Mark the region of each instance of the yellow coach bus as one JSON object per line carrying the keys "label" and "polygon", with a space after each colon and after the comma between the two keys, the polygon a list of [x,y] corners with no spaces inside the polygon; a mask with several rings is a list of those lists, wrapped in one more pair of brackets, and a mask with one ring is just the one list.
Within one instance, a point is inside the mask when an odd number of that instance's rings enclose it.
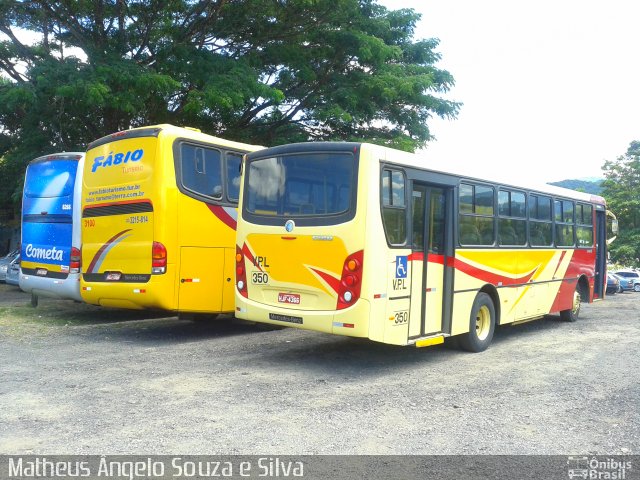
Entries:
{"label": "yellow coach bus", "polygon": [[168,125],[158,125],[118,132],[95,141],[89,145],[83,177],[81,234],[82,238],[82,262],[81,293],[83,300],[92,304],[130,309],[155,308],[182,312],[231,313],[234,309],[233,291],[236,213],[240,181],[240,166],[242,155],[262,147],[228,141],[204,134],[196,130]]}
{"label": "yellow coach bus", "polygon": [[368,144],[352,143],[303,143],[276,147],[248,154],[244,161],[236,249],[236,317],[255,321],[370,339],[390,344],[426,346],[443,342],[448,337],[470,352],[487,349],[497,325],[528,321],[557,311],[564,320],[576,321],[581,303],[604,297],[606,277],[606,205],[601,197],[549,186],[537,189],[493,182],[425,168],[428,163],[417,155]]}

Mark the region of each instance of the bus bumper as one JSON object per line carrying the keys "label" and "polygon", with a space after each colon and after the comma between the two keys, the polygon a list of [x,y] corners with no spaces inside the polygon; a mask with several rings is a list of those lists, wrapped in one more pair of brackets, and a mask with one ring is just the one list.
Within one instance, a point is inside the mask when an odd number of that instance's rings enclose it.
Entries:
{"label": "bus bumper", "polygon": [[19,286],[24,291],[38,296],[62,299],[69,299],[77,301],[83,301],[80,292],[80,274],[69,274],[66,279],[57,279],[37,276],[20,273],[19,278]]}
{"label": "bus bumper", "polygon": [[346,309],[338,311],[317,311],[297,310],[289,308],[282,308],[259,303],[241,296],[236,290],[236,310],[235,314],[237,318],[256,322],[277,325],[348,336],[369,338],[370,305],[368,301],[361,298],[352,306]]}
{"label": "bus bumper", "polygon": [[175,278],[170,268],[164,275],[152,275],[147,283],[103,282],[87,282],[81,279],[80,286],[80,294],[86,303],[107,307],[130,309],[148,309],[177,310],[177,305],[175,291]]}

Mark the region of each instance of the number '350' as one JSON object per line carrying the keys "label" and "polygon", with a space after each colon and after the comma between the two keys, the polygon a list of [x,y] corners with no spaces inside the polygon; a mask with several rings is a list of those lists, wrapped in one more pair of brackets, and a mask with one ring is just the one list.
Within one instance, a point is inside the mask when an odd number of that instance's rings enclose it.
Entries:
{"label": "number '350'", "polygon": [[267,284],[269,280],[268,274],[264,272],[253,272],[252,275],[252,283],[257,284]]}

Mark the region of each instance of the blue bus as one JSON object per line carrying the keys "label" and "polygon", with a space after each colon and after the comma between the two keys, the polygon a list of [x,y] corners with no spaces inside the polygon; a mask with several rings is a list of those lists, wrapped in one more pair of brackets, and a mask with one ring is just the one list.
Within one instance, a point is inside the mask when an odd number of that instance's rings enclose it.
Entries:
{"label": "blue bus", "polygon": [[39,157],[29,163],[26,172],[23,196],[22,211],[21,266],[19,280],[19,285],[22,290],[32,294],[32,305],[37,306],[39,296],[69,299],[81,301],[80,290],[80,264],[81,260],[80,213],[82,172],[84,163],[84,153],[71,152],[54,154]]}

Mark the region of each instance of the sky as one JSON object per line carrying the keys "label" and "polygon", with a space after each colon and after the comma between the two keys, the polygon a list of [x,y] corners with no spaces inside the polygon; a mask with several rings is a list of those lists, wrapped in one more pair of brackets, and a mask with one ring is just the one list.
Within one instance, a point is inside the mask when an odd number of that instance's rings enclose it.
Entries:
{"label": "sky", "polygon": [[631,141],[640,139],[640,0],[377,0],[389,9],[412,8],[423,15],[415,33],[415,39],[436,37],[441,41],[437,51],[443,56],[437,67],[450,71],[457,83],[444,98],[464,103],[456,120],[442,120],[435,116],[429,123],[430,131],[437,138],[426,147],[427,158],[433,168],[450,168],[477,176],[513,182],[523,181],[537,183],[578,178],[602,177],[602,164],[625,153]]}
{"label": "sky", "polygon": [[426,151],[428,161],[435,167],[454,166],[472,175],[512,181],[545,182],[576,178],[601,177],[604,160],[613,160],[625,153],[631,141],[640,139],[640,3],[636,0],[446,0],[377,0],[389,9],[412,8],[423,15],[414,38],[440,38],[438,50],[442,57],[437,67],[450,71],[457,83],[444,97],[464,103],[456,120],[433,119],[428,125],[436,140],[428,144]]}

